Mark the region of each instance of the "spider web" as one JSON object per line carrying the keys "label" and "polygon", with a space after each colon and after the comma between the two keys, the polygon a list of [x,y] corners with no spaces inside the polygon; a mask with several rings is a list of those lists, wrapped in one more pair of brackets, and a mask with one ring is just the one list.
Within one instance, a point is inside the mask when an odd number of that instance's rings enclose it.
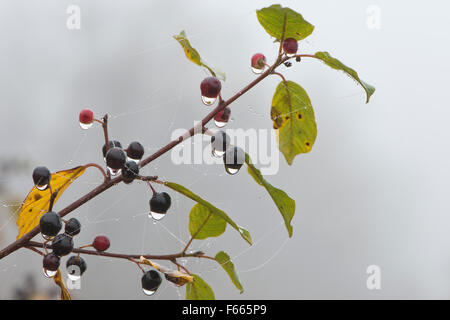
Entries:
{"label": "spider web", "polygon": [[[172,199],[172,206],[168,214],[177,218],[169,224],[166,218],[156,222],[148,218],[148,210],[135,211],[125,215],[117,214],[116,207],[123,202],[131,201],[134,191],[125,189],[119,196],[105,205],[103,210],[93,213],[81,207],[67,217],[79,217],[85,230],[97,225],[103,225],[107,223],[119,224],[128,221],[134,221],[139,220],[142,225],[142,231],[133,231],[139,234],[140,242],[135,244],[135,250],[142,254],[150,254],[149,239],[156,240],[160,246],[160,251],[166,253],[176,252],[170,246],[166,246],[167,238],[172,239],[181,250],[190,238],[186,216],[193,204],[189,202],[188,207],[184,197],[174,192],[170,192]],[[254,242],[252,246],[237,250],[232,247],[223,248],[230,256],[245,287],[245,274],[269,268],[271,263],[282,252],[289,240],[285,234],[284,223],[280,220],[276,227],[272,226],[259,235],[252,234]],[[143,106],[130,107],[124,112],[109,114],[109,132],[110,140],[121,140],[120,135],[115,133],[117,128],[123,125],[121,119],[150,116],[153,111],[176,104],[175,108],[167,109],[167,132],[158,134],[160,139],[153,139],[162,143],[148,144],[148,141],[143,141],[147,156],[160,148],[167,141],[167,133],[173,131],[185,99],[185,83],[182,80],[176,94],[161,103],[152,103],[152,98],[161,92],[161,88],[156,88],[148,95],[149,106]],[[219,179],[226,175],[225,170],[219,171],[215,165],[183,165],[183,171],[194,173],[197,177],[184,186],[193,190],[210,177]],[[180,260],[181,264],[187,267],[191,272],[207,278],[217,272],[224,272],[219,264],[204,259],[190,258]],[[94,130],[96,134],[102,135],[101,130],[90,129],[90,132],[82,131],[72,152],[54,171],[66,169],[79,164],[77,160],[78,155]],[[15,263],[8,265],[3,262],[0,266],[0,271],[3,275],[2,280],[2,287],[10,289],[17,275],[26,268]],[[166,297],[184,299],[185,293],[185,288],[179,288],[164,280],[162,285],[152,299],[158,299]],[[189,250],[194,251],[200,250],[211,256],[222,249],[215,246],[222,236],[217,238],[210,238],[201,241],[195,240]],[[160,169],[160,158],[141,169],[141,175],[158,175],[161,180],[171,180],[175,178]],[[130,56],[118,59],[118,63],[140,56],[145,56],[169,46],[178,46],[173,40],[154,47],[149,48]],[[80,178],[77,184],[85,185],[87,191],[103,182],[101,176],[95,178]],[[19,208],[7,218],[0,220],[0,234],[9,226],[15,223]],[[259,252],[256,260],[244,268],[240,268],[240,259],[252,251]],[[246,111],[254,117],[266,117],[267,115],[257,108],[249,105]],[[0,200],[0,205],[6,208],[13,206],[20,206],[21,203]],[[104,257],[95,257],[100,263],[116,261],[115,259]],[[218,297],[220,295],[221,288],[208,281]],[[10,298],[10,292],[4,289],[1,293],[3,298]],[[239,15],[239,18],[246,18],[254,14],[254,11]],[[0,179],[0,183],[9,183],[16,178]],[[140,189],[146,189],[145,184],[136,181]],[[200,34],[189,34],[190,39],[194,40]],[[229,215],[239,223],[239,219],[230,211]],[[162,264],[169,266],[170,262],[162,260]],[[226,129],[234,125],[231,119]],[[199,195],[208,199],[208,193]],[[280,240],[273,236],[281,233]],[[228,227],[226,233],[232,233],[232,229]],[[274,206],[269,209],[277,214]],[[118,249],[110,251],[126,253]],[[310,40],[306,40],[306,45],[311,45]],[[220,208],[220,203],[211,201]],[[245,175],[245,167],[240,174]],[[103,201],[97,198],[90,201]],[[278,243],[273,246],[274,238]],[[108,268],[109,264],[105,264],[103,268]],[[114,234],[110,239],[114,242]],[[36,265],[36,269],[40,269],[40,265]],[[76,246],[83,245],[76,242]],[[205,75],[209,74],[204,69]],[[250,230],[252,225],[247,225]],[[8,237],[9,242],[13,239]],[[271,242],[271,246],[266,245]],[[3,243],[7,242],[4,238]]]}

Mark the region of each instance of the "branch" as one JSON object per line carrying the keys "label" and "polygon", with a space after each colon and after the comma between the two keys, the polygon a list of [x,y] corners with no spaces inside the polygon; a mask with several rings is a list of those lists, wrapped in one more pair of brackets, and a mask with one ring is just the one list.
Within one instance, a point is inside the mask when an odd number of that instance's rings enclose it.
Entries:
{"label": "branch", "polygon": [[[143,167],[166,153],[185,140],[191,137],[197,133],[203,133],[206,124],[219,112],[239,98],[268,76],[272,74],[278,66],[294,57],[285,57],[280,60],[279,59],[270,67],[266,71],[260,75],[241,90],[227,100],[221,100],[217,107],[207,114],[198,125],[193,127],[183,135],[172,141],[151,155],[141,161],[140,167]],[[106,180],[100,185],[89,192],[60,211],[59,215],[63,217],[110,188],[115,185],[123,181],[122,175],[113,179],[110,178]],[[39,233],[39,226],[36,227],[24,235],[19,239],[13,242],[0,251],[0,260],[19,249],[26,246],[32,238]],[[103,128],[105,136],[106,148],[108,149],[109,145],[108,141],[107,122],[107,114],[103,119]],[[306,56],[315,58],[315,55],[295,55],[301,57]]]}

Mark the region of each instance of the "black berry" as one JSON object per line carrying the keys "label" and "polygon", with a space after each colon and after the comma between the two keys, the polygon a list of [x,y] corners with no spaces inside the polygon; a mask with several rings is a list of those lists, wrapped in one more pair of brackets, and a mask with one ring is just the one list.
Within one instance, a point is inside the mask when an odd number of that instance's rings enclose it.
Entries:
{"label": "black berry", "polygon": [[122,170],[123,181],[128,184],[134,181],[134,180],[137,176],[139,173],[139,167],[137,163],[133,161],[127,161],[125,165]]}
{"label": "black berry", "polygon": [[158,272],[154,270],[150,270],[150,271],[145,272],[141,280],[143,290],[148,291],[150,295],[151,294],[152,294],[158,289],[162,282],[162,279]]}
{"label": "black berry", "polygon": [[221,81],[214,77],[206,77],[201,83],[200,87],[202,96],[210,98],[216,98],[220,92],[221,90]]}
{"label": "black berry", "polygon": [[[76,276],[80,276],[86,271],[87,267],[87,265],[84,259],[80,256],[72,256],[67,260],[66,264],[66,268],[69,275]],[[78,266],[78,271],[77,269]]]}
{"label": "black berry", "polygon": [[45,255],[43,259],[43,267],[45,270],[52,271],[57,271],[59,267],[60,263],[60,258],[56,255],[54,253],[50,253],[46,255]]}
{"label": "black berry", "polygon": [[51,173],[47,167],[40,166],[35,168],[32,175],[35,186],[39,188],[39,190],[43,190],[47,188],[50,182],[51,177]]}
{"label": "black berry", "polygon": [[[116,147],[118,148],[122,148],[122,146],[120,142],[115,140],[110,140],[108,144],[109,146],[108,150],[109,149]],[[102,151],[104,159],[106,156],[106,145],[103,145]]]}
{"label": "black berry", "polygon": [[71,236],[74,236],[80,233],[81,227],[81,225],[79,221],[75,218],[72,218],[66,222],[65,227],[65,233]]}
{"label": "black berry", "polygon": [[287,67],[291,67],[292,65],[293,64],[289,61],[288,61],[283,64]]}
{"label": "black berry", "polygon": [[171,199],[169,195],[165,192],[160,192],[162,193],[155,193],[151,199],[150,202],[150,208],[151,212],[157,213],[161,213],[163,214],[167,212],[171,205]]}
{"label": "black berry", "polygon": [[245,161],[245,153],[241,148],[237,147],[234,147],[227,150],[223,158],[224,163],[227,173],[232,174],[233,174],[237,173]]}
{"label": "black berry", "polygon": [[134,160],[141,160],[144,154],[144,147],[140,143],[135,141],[135,142],[130,143],[130,144],[127,149],[127,153],[128,157]]}
{"label": "black berry", "polygon": [[212,136],[211,137],[211,145],[213,150],[223,151],[224,153],[230,144],[230,137],[223,131],[218,131]]}
{"label": "black berry", "polygon": [[74,244],[73,241],[72,237],[64,233],[65,234],[60,234],[55,237],[52,242],[52,247],[53,253],[57,255],[58,256],[64,256],[72,252]]}
{"label": "black berry", "polygon": [[95,238],[92,244],[94,248],[98,251],[102,252],[107,250],[110,246],[110,242],[108,238],[105,236],[100,235]]}
{"label": "black berry", "polygon": [[301,57],[299,56],[296,57],[296,62],[300,62],[301,61]]}
{"label": "black berry", "polygon": [[112,147],[114,148],[109,149],[106,155],[106,162],[108,167],[112,169],[117,170],[121,169],[124,165],[126,161],[126,156],[125,152],[121,149],[117,147]]}
{"label": "black berry", "polygon": [[40,225],[40,230],[41,234],[48,237],[52,237],[57,235],[61,229],[62,227],[62,222],[60,217],[57,213],[53,212],[47,212],[41,217],[39,225]]}

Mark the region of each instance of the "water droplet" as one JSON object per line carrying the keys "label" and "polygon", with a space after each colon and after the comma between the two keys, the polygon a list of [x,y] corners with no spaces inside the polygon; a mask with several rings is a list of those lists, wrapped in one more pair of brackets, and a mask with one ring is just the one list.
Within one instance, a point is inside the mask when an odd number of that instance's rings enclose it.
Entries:
{"label": "water droplet", "polygon": [[84,130],[86,130],[92,127],[93,126],[93,122],[92,122],[89,124],[81,123],[81,122],[79,123],[81,128]]}
{"label": "water droplet", "polygon": [[219,128],[225,127],[224,126],[228,123],[224,121],[220,121],[214,120],[215,125]]}
{"label": "water droplet", "polygon": [[49,241],[51,241],[54,237],[55,236],[50,236],[42,234],[41,234],[44,240]]}
{"label": "water droplet", "polygon": [[45,277],[50,278],[54,277],[56,275],[57,271],[51,271],[44,268],[43,267],[43,272]]}
{"label": "water droplet", "polygon": [[120,174],[121,173],[121,169],[113,169],[109,167],[107,167],[108,170],[111,175],[112,176],[116,176]]}
{"label": "water droplet", "polygon": [[252,73],[259,74],[263,73],[265,68],[260,69],[254,68],[252,66],[252,70],[254,72]]}
{"label": "water droplet", "polygon": [[288,57],[292,57],[296,55],[296,53],[290,54],[286,53],[287,58]]}
{"label": "water droplet", "polygon": [[230,167],[225,167],[226,172],[231,175],[233,175],[239,172],[239,169],[229,168]]}
{"label": "water droplet", "polygon": [[154,291],[150,290],[142,289],[144,294],[148,296],[152,296],[156,291],[155,289]]}
{"label": "water droplet", "polygon": [[149,214],[149,217],[153,219],[154,221],[158,221],[165,217],[166,213],[160,213],[152,212],[152,210]]}
{"label": "water droplet", "polygon": [[214,148],[212,148],[212,155],[215,157],[219,158],[223,157],[223,156],[225,153],[225,151],[220,151]]}
{"label": "water droplet", "polygon": [[78,274],[74,274],[68,273],[68,278],[72,281],[76,281],[80,279],[81,277],[82,276]]}
{"label": "water droplet", "polygon": [[140,159],[135,159],[128,157],[127,156],[127,161],[132,161],[139,165],[140,163]]}
{"label": "water droplet", "polygon": [[216,100],[218,98],[212,98],[204,96],[202,96],[202,101],[205,105],[209,105],[208,106],[213,104]]}
{"label": "water droplet", "polygon": [[42,186],[36,185],[36,188],[41,191],[43,191],[47,189],[48,188],[48,184],[44,184],[46,185],[40,185]]}

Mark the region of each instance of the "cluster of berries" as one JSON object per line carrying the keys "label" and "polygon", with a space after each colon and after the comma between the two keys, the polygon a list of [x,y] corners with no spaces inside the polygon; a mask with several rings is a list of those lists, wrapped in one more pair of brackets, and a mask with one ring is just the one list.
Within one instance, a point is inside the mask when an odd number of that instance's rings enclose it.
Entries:
{"label": "cluster of berries", "polygon": [[[50,247],[53,251],[45,255],[43,259],[43,263],[44,275],[48,277],[53,277],[56,273],[60,265],[60,258],[71,253],[74,247],[73,237],[79,234],[81,230],[81,224],[75,217],[67,221],[63,221],[58,213],[50,211],[41,216],[39,223],[40,233],[46,242],[51,241]],[[72,280],[76,280],[87,268],[86,262],[79,256],[72,256],[67,261],[66,266],[69,276]],[[36,167],[33,172],[33,180],[37,189],[43,191],[49,187],[51,179],[51,174],[48,168],[44,167]],[[108,238],[104,236],[97,236],[91,245],[98,251],[104,251],[108,249],[110,244]],[[59,233],[63,227],[63,223],[65,224],[63,233]]]}
{"label": "cluster of berries", "polygon": [[[251,60],[251,64],[252,70],[255,74],[259,74],[263,73],[267,65],[266,61],[266,57],[261,53],[257,53],[252,56]],[[292,57],[296,55],[298,50],[298,43],[296,39],[292,38],[288,38],[283,41],[282,45],[283,51],[288,57]],[[288,60],[285,64],[288,68],[292,65]],[[295,61],[300,62],[300,57],[297,57]]]}

